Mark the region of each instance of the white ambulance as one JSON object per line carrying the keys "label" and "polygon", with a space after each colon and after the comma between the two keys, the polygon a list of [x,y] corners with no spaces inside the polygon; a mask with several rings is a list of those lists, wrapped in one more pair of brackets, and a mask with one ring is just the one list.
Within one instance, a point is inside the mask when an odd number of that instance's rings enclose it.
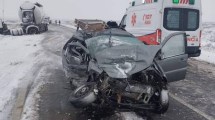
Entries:
{"label": "white ambulance", "polygon": [[125,15],[120,23],[120,27],[131,33],[146,44],[152,45],[156,45],[160,44],[165,37],[172,33],[180,31],[185,31],[187,35],[187,51],[190,57],[198,57],[201,52],[200,48],[201,44],[202,20],[201,0],[135,0],[127,10]]}

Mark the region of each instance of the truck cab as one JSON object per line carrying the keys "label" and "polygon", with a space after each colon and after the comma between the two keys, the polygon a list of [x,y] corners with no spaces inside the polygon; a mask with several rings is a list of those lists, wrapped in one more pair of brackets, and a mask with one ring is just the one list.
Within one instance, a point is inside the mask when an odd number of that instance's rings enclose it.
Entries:
{"label": "truck cab", "polygon": [[30,34],[35,34],[47,31],[48,29],[48,24],[43,20],[46,18],[45,14],[43,10],[43,6],[41,4],[37,3],[32,3],[28,1],[24,2],[20,7],[19,12],[19,16],[22,22],[21,24],[25,33]]}
{"label": "truck cab", "polygon": [[200,48],[201,46],[202,21],[202,13],[201,0],[134,0],[131,4],[127,10],[120,24],[120,27],[131,33],[144,43],[150,45],[157,45],[161,44],[166,37],[171,33],[185,31],[187,35],[187,49],[189,57],[196,57],[200,56],[201,52]]}

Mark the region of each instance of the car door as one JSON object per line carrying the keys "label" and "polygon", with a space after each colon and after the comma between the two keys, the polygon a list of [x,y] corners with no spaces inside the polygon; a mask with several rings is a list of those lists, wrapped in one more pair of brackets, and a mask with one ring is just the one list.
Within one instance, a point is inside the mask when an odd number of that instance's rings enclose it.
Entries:
{"label": "car door", "polygon": [[160,57],[160,58],[157,62],[161,67],[167,78],[167,81],[170,82],[181,80],[185,79],[187,68],[187,64],[188,56],[186,50],[187,43],[186,38],[186,34],[183,32],[180,32],[169,35],[161,44],[162,46]]}

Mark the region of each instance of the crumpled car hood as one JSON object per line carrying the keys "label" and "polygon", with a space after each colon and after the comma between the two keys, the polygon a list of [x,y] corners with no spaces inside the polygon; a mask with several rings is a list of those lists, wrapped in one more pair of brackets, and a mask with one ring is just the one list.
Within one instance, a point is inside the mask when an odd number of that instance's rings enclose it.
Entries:
{"label": "crumpled car hood", "polygon": [[154,46],[148,45],[146,45],[141,42],[136,40],[132,41],[132,40],[137,38],[111,36],[111,42],[110,40],[110,36],[105,35],[101,35],[103,36],[94,37],[86,41],[87,46],[90,54],[97,62],[99,68],[107,73],[110,77],[115,78],[127,78],[131,75],[135,73],[139,72],[145,69],[151,65],[155,56],[162,46],[158,45]]}

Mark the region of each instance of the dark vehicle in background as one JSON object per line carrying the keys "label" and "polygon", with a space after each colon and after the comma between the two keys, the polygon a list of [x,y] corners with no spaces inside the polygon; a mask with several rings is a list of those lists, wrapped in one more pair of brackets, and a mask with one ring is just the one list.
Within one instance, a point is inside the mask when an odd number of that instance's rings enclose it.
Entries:
{"label": "dark vehicle in background", "polygon": [[84,107],[89,108],[96,108],[100,111],[107,107],[113,111],[117,109],[137,111],[150,110],[159,113],[164,113],[168,110],[169,102],[167,83],[180,80],[185,79],[188,56],[186,52],[186,48],[187,44],[186,40],[186,36],[184,32],[180,32],[174,33],[165,38],[161,45],[146,45],[127,32],[117,28],[112,28],[108,29],[105,29],[95,33],[83,30],[77,31],[71,39],[64,45],[62,58],[63,60],[63,67],[67,76],[71,81],[71,83],[77,83],[78,79],[73,75],[77,74],[83,79],[81,84],[78,84],[76,89],[70,94],[69,100],[74,106],[82,108]]}

